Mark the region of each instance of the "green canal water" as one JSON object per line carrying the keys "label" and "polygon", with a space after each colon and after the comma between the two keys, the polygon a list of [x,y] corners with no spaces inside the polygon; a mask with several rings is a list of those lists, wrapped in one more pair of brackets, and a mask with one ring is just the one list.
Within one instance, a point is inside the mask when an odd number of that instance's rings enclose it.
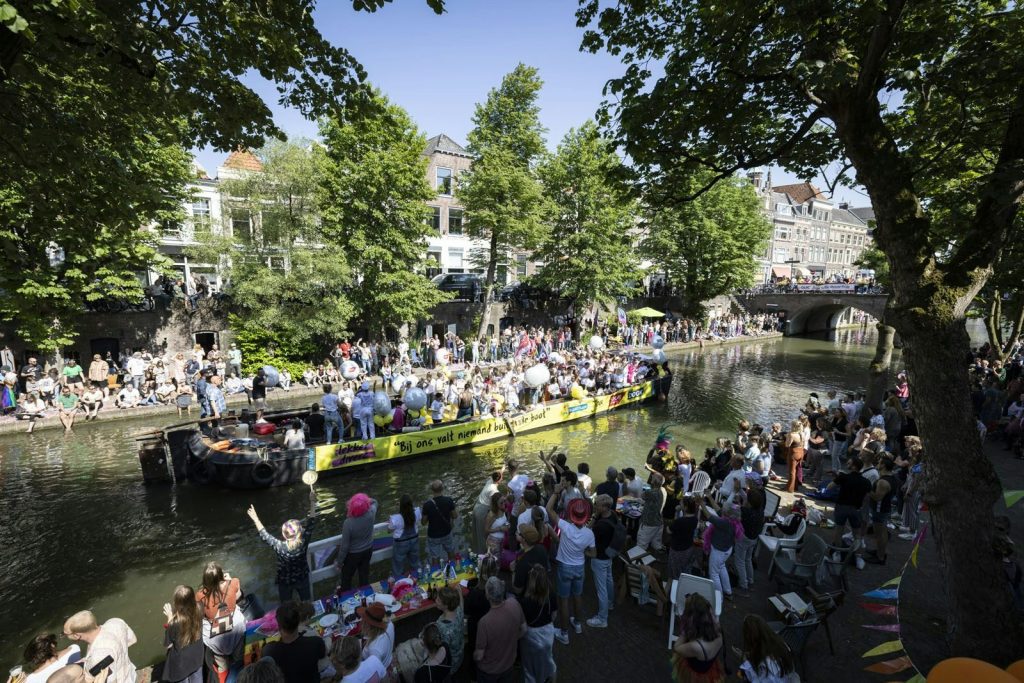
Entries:
{"label": "green canal water", "polygon": [[[62,620],[79,609],[92,609],[101,621],[116,616],[127,620],[140,639],[130,653],[140,667],[161,656],[163,608],[177,584],[198,585],[205,562],[216,558],[267,604],[274,603],[274,555],[258,537],[245,511],[253,503],[269,529],[277,529],[286,518],[301,516],[308,505],[308,491],[302,486],[253,492],[217,490],[189,485],[144,486],[133,443],[127,436],[140,428],[139,422],[85,425],[68,438],[55,430],[0,439],[0,661],[12,667],[34,633],[60,631]],[[435,455],[379,469],[322,479],[318,487],[318,506],[322,516],[315,538],[338,534],[346,497],[362,490],[382,502],[379,520],[396,511],[398,499],[404,492],[425,500],[428,481],[442,478],[462,511],[470,510],[488,472],[510,456],[519,459],[531,474],[542,470],[536,453],[558,445],[568,449],[570,464],[588,461],[596,484],[608,465],[640,469],[659,426],[671,422],[674,439],[699,454],[719,436],[734,434],[736,422],[743,417],[763,423],[794,416],[811,391],[862,389],[874,341],[874,331],[845,330],[830,340],[786,338],[668,354],[676,374],[668,401],[518,437],[507,442]],[[374,565],[375,572],[386,571],[386,565]]]}

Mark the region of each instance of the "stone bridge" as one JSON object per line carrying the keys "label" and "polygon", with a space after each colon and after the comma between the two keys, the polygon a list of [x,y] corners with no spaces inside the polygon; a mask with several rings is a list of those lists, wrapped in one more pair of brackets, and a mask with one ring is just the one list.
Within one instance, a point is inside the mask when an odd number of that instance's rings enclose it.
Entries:
{"label": "stone bridge", "polygon": [[812,292],[799,292],[757,293],[736,296],[737,300],[751,313],[772,312],[783,312],[787,321],[784,330],[785,336],[791,336],[831,331],[836,329],[840,316],[846,309],[851,308],[865,312],[880,321],[884,320],[885,309],[889,294],[877,293],[858,294],[854,293]]}

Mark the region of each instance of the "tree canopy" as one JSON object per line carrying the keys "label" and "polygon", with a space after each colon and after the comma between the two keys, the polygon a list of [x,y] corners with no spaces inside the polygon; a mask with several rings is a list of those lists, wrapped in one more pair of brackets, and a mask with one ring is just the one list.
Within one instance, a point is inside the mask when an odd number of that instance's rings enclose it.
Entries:
{"label": "tree canopy", "polygon": [[[57,348],[71,341],[74,319],[84,300],[103,297],[138,298],[143,294],[135,274],[155,260],[152,244],[138,229],[170,218],[180,205],[190,171],[185,149],[207,145],[223,150],[262,147],[266,138],[283,138],[266,103],[240,78],[251,71],[275,86],[279,102],[310,117],[322,115],[362,90],[366,73],[346,49],[329,44],[314,23],[315,0],[244,5],[216,0],[131,0],[101,3],[90,0],[0,0],[0,200],[0,223],[7,265],[0,278],[5,297],[0,316],[15,320],[25,341],[42,349]],[[69,257],[63,264],[51,265],[43,252],[51,245]],[[354,0],[353,8],[371,11],[385,4],[385,0]],[[427,0],[434,11],[443,12],[443,0]]]}
{"label": "tree canopy", "polygon": [[641,274],[632,241],[638,216],[638,205],[630,196],[630,189],[620,178],[621,161],[610,142],[602,137],[595,123],[588,121],[579,128],[570,130],[560,143],[555,154],[539,163],[538,172],[545,195],[551,206],[551,229],[537,253],[544,265],[535,277],[537,284],[558,292],[563,297],[582,304],[605,301],[632,293]]}
{"label": "tree canopy", "polygon": [[1024,13],[1009,0],[953,0],[860,2],[785,0],[769,3],[723,0],[710,5],[700,0],[581,0],[577,23],[586,28],[583,49],[608,51],[621,57],[625,73],[609,82],[602,117],[643,173],[655,178],[683,167],[711,173],[708,182],[693,191],[657,198],[658,203],[691,199],[740,170],[776,161],[806,177],[835,159],[845,160],[869,195],[877,218],[873,238],[889,260],[892,289],[884,320],[899,332],[912,387],[911,402],[928,458],[928,505],[939,544],[950,616],[947,620],[950,652],[1005,664],[1024,653],[1020,619],[1003,607],[1011,598],[995,555],[976,552],[992,543],[992,506],[1000,497],[1000,482],[979,444],[964,359],[969,350],[964,313],[990,276],[1004,246],[1020,237],[1019,209],[1024,188],[1024,50]]}
{"label": "tree canopy", "polygon": [[423,261],[431,228],[426,222],[428,210],[425,202],[435,196],[426,178],[427,160],[423,153],[427,142],[403,108],[389,102],[385,96],[375,91],[368,102],[339,111],[322,123],[321,132],[324,144],[317,152],[320,167],[318,195],[323,212],[324,235],[345,253],[358,281],[350,295],[364,325],[375,333],[385,329],[394,329],[423,317],[433,307],[448,298],[425,277]]}
{"label": "tree canopy", "polygon": [[[762,212],[759,200],[752,185],[743,178],[734,177],[719,182],[692,201],[648,207],[645,212],[642,251],[675,287],[690,313],[699,314],[701,302],[750,286],[758,274],[757,256],[765,251],[772,227]],[[706,172],[689,175],[683,180],[674,180],[676,192],[694,192],[708,181]]]}

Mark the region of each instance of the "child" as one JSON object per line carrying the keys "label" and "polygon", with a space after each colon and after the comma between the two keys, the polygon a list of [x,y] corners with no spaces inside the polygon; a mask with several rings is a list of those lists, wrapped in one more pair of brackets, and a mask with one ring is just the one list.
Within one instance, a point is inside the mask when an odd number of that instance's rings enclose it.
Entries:
{"label": "child", "polygon": [[439,392],[435,392],[433,401],[430,406],[431,416],[433,423],[437,424],[443,421],[445,406],[443,399],[443,394]]}

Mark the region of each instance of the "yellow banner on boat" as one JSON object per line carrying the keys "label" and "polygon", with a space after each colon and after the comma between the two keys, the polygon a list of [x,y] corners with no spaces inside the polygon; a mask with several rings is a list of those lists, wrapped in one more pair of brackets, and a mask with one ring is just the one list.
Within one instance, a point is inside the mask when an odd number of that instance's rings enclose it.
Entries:
{"label": "yellow banner on boat", "polygon": [[622,389],[607,395],[547,404],[511,417],[488,417],[465,422],[441,424],[421,431],[383,436],[367,441],[355,441],[315,447],[315,470],[320,471],[335,470],[477,444],[604,413],[623,405],[641,402],[655,395],[656,381],[649,381],[642,384]]}

